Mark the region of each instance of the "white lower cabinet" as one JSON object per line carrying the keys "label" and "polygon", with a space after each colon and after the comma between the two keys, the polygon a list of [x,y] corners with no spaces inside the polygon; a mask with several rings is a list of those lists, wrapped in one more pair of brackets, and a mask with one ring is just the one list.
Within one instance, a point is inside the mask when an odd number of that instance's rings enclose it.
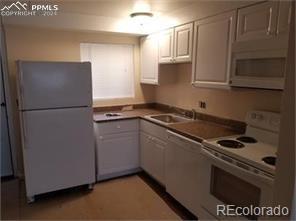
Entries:
{"label": "white lower cabinet", "polygon": [[199,189],[200,178],[199,174],[200,168],[200,154],[201,144],[178,134],[167,130],[166,128],[155,124],[144,119],[140,120],[140,125],[138,119],[132,120],[122,120],[100,123],[95,123],[96,148],[97,164],[97,180],[99,181],[140,171],[141,168],[161,184],[166,187],[166,191],[190,211],[197,216],[204,213],[200,208],[200,187]]}
{"label": "white lower cabinet", "polygon": [[145,120],[141,120],[140,123],[140,160],[141,168],[161,184],[165,185],[165,153],[167,142],[167,135],[166,128],[157,125],[153,123],[149,122]]}
{"label": "white lower cabinet", "polygon": [[125,120],[123,121],[116,121],[104,123],[95,123],[96,143],[97,169],[97,180],[99,181],[115,177],[132,173],[139,171],[139,137],[138,120]]}
{"label": "white lower cabinet", "polygon": [[159,182],[163,184],[165,184],[164,164],[165,148],[166,144],[164,142],[157,138],[147,134],[143,132],[140,133],[141,149],[141,155],[140,153],[141,165],[142,169],[144,170],[157,180]]}

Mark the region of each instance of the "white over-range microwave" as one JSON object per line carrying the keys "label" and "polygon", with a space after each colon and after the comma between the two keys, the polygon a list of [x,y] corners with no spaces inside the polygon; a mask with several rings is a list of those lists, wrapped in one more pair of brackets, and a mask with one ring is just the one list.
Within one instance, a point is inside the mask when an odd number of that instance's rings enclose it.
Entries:
{"label": "white over-range microwave", "polygon": [[247,87],[254,88],[273,89],[277,89],[281,90],[284,89],[284,82],[286,66],[286,62],[287,50],[261,50],[259,51],[247,51],[233,52],[232,60],[230,85],[236,87]]}

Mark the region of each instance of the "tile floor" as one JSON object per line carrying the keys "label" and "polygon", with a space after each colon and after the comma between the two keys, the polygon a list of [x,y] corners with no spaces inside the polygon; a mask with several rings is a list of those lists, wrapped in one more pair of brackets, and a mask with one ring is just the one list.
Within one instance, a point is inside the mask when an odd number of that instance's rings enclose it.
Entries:
{"label": "tile floor", "polygon": [[15,179],[1,182],[1,219],[11,219],[15,220],[20,219],[40,220],[47,219],[55,220],[60,219],[85,219],[144,219],[171,220],[192,219],[192,215],[170,197],[156,184],[146,175],[133,175],[98,183],[94,187],[93,191],[89,191],[85,186],[43,195],[36,198],[36,202],[32,204],[27,204],[25,194],[24,182]]}

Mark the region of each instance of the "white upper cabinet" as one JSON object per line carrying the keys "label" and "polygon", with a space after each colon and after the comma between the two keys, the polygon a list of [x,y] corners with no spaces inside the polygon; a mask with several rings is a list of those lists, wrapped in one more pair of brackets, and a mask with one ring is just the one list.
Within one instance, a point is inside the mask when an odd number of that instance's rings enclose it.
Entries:
{"label": "white upper cabinet", "polygon": [[277,21],[278,13],[278,9],[279,1],[269,1],[266,2],[242,8],[238,10],[238,22],[236,40],[239,41],[245,41],[263,39],[268,39],[274,37],[276,34]]}
{"label": "white upper cabinet", "polygon": [[182,25],[162,32],[160,33],[159,46],[159,63],[174,63],[191,62],[192,58],[192,43],[193,27],[193,23],[189,23],[189,24]]}
{"label": "white upper cabinet", "polygon": [[192,72],[192,83],[197,86],[228,88],[230,75],[231,57],[231,48],[235,33],[235,24],[236,12],[234,11],[225,13],[196,21],[194,27],[193,61]]}
{"label": "white upper cabinet", "polygon": [[280,35],[284,34],[286,35],[288,34],[289,26],[291,19],[291,13],[292,7],[291,1],[280,1],[279,6],[279,11],[277,27],[277,34]]}
{"label": "white upper cabinet", "polygon": [[189,23],[191,24],[187,24],[180,26],[176,27],[174,30],[174,61],[177,62],[190,62],[192,58],[192,45],[193,27],[193,23]]}
{"label": "white upper cabinet", "polygon": [[174,39],[173,41],[174,34],[173,29],[169,29],[169,30],[164,31],[159,34],[159,63],[169,63],[173,62],[173,57]]}
{"label": "white upper cabinet", "polygon": [[158,55],[159,51],[158,44],[158,36],[157,34],[153,34],[145,37],[142,37],[140,41],[141,41],[140,46],[140,54],[141,74],[141,83],[150,84],[158,84],[158,65],[159,67],[158,60]]}

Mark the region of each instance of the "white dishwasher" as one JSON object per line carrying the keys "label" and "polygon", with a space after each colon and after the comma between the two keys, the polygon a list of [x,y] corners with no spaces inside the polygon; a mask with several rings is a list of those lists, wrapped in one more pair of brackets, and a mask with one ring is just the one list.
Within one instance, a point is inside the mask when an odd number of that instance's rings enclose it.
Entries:
{"label": "white dishwasher", "polygon": [[202,146],[201,143],[197,142],[175,133],[171,131],[168,131],[168,144],[166,149],[165,158],[165,168],[166,190],[171,195],[185,207],[195,215],[198,216],[200,205],[200,200],[199,187],[200,183],[199,179],[200,175],[200,151]]}

